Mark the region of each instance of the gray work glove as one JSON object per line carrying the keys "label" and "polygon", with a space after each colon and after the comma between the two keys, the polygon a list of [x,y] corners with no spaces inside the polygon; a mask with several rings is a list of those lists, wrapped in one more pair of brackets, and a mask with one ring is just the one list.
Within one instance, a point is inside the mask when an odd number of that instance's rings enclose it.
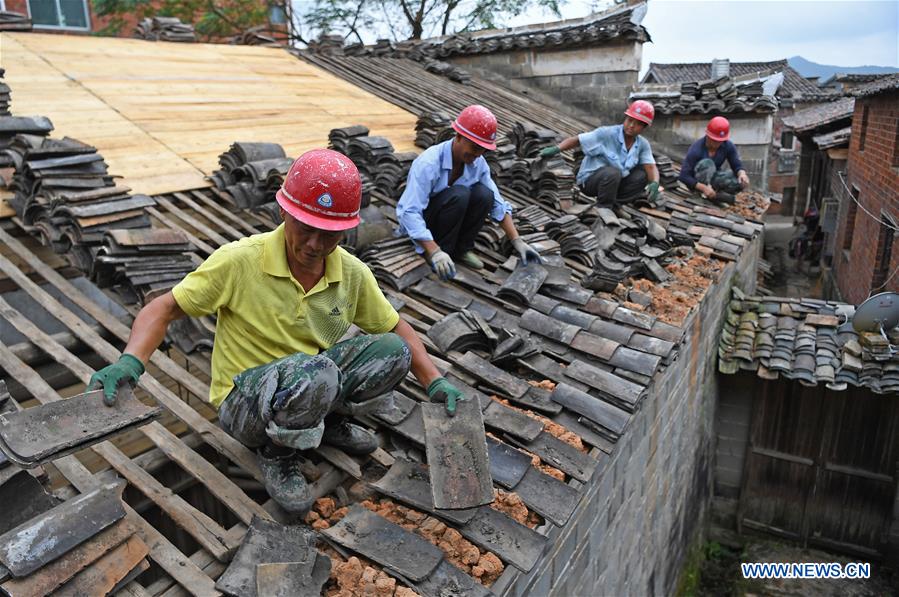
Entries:
{"label": "gray work glove", "polygon": [[431,266],[441,279],[446,280],[454,278],[456,274],[455,264],[450,256],[442,250],[439,250],[430,255]]}
{"label": "gray work glove", "polygon": [[542,259],[537,251],[527,243],[520,238],[517,238],[511,241],[513,248],[517,252],[522,265],[527,265],[530,263],[543,263]]}
{"label": "gray work glove", "polygon": [[547,147],[543,149],[539,152],[539,157],[544,159],[552,157],[560,153],[561,149],[557,146],[550,146],[552,147]]}

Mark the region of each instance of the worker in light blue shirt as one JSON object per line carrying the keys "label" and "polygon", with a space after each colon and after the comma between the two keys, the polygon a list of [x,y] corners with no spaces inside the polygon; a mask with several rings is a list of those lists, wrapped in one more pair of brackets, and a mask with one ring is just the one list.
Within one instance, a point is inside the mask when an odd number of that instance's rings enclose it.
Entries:
{"label": "worker in light blue shirt", "polygon": [[550,157],[559,153],[579,146],[585,155],[575,179],[584,194],[596,198],[599,205],[610,206],[626,203],[645,196],[653,203],[659,196],[659,174],[648,140],[640,135],[644,129],[652,123],[654,116],[654,109],[651,103],[644,100],[636,100],[626,109],[624,124],[602,127],[566,139],[556,146],[546,148],[540,152],[541,157]]}
{"label": "worker in light blue shirt", "polygon": [[486,151],[495,149],[497,123],[493,114],[484,106],[472,105],[462,111],[452,125],[457,134],[454,138],[429,148],[414,161],[410,169],[405,190],[397,204],[398,232],[409,236],[415,242],[417,251],[424,254],[434,270],[444,280],[455,277],[457,260],[474,269],[481,269],[485,266],[473,251],[475,239],[488,217],[498,222],[510,240],[522,264],[541,261],[538,252],[520,238],[511,216],[512,208],[501,196],[483,156]]}

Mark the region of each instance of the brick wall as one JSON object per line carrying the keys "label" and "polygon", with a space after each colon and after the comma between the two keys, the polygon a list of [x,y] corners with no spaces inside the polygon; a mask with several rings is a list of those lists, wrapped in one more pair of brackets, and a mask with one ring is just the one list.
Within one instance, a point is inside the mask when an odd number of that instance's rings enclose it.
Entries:
{"label": "brick wall", "polygon": [[521,91],[536,90],[545,98],[559,103],[559,109],[571,108],[599,123],[608,124],[618,123],[627,104],[627,97],[637,83],[643,46],[638,42],[608,43],[599,47],[551,50],[537,49],[451,57],[448,61],[488,79],[494,79],[500,74],[503,83]]}
{"label": "brick wall", "polygon": [[718,335],[723,322],[733,282],[751,292],[755,287],[755,277],[762,241],[756,238],[739,262],[728,266],[720,282],[712,286],[698,310],[686,322],[687,336],[676,361],[657,377],[651,392],[619,441],[602,471],[598,471],[567,527],[549,529],[550,546],[542,559],[528,575],[513,572],[503,576],[492,589],[502,596],[540,595],[653,595],[673,593],[690,544],[704,539],[713,483],[716,407],[719,390],[716,372]]}
{"label": "brick wall", "polygon": [[[858,99],[853,117],[854,126],[850,143],[846,177],[849,188],[858,188],[858,201],[866,209],[879,217],[882,212],[892,215],[895,223],[899,223],[899,168],[894,166],[899,132],[899,90]],[[850,251],[842,251],[847,231],[847,216],[851,200],[840,182],[834,181],[832,188],[841,201],[834,267],[836,282],[840,293],[847,302],[857,304],[865,300],[870,292],[875,270],[879,265],[878,244],[881,240],[879,222],[858,209],[852,234],[853,241]],[[899,243],[893,243],[892,257],[886,265],[889,276],[899,266]],[[866,106],[868,111],[864,150],[860,146],[863,111]],[[875,292],[899,291],[899,274],[883,288]]]}

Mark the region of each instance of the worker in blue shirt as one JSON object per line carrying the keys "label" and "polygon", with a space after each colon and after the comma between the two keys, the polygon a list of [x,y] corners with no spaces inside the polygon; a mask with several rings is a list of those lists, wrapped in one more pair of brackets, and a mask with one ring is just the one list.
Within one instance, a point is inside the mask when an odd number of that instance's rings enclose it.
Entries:
{"label": "worker in blue shirt", "polygon": [[[678,178],[691,189],[696,190],[708,199],[712,199],[724,203],[735,203],[735,194],[749,186],[750,181],[739,157],[736,147],[729,139],[730,127],[729,122],[725,117],[715,116],[709,122],[706,129],[706,135],[692,144],[687,153]],[[725,160],[730,166],[730,171],[723,169]]]}
{"label": "worker in blue shirt", "polygon": [[625,119],[622,125],[606,126],[568,138],[557,145],[543,149],[540,153],[541,157],[550,157],[564,151],[580,146],[585,156],[577,174],[576,181],[584,194],[597,199],[597,204],[607,206],[625,203],[644,196],[654,203],[659,196],[659,173],[648,141],[639,134],[653,122],[654,108],[650,102],[636,99],[625,111]]}
{"label": "worker in blue shirt", "polygon": [[473,104],[462,111],[452,125],[457,134],[454,138],[429,148],[414,160],[409,172],[406,187],[397,204],[398,233],[411,236],[419,253],[424,253],[435,272],[444,280],[452,279],[456,274],[455,259],[474,269],[482,269],[485,264],[473,253],[474,242],[488,215],[500,224],[518,255],[522,264],[541,261],[538,252],[520,238],[511,216],[512,208],[500,195],[483,155],[486,151],[496,149],[496,117],[485,107]]}

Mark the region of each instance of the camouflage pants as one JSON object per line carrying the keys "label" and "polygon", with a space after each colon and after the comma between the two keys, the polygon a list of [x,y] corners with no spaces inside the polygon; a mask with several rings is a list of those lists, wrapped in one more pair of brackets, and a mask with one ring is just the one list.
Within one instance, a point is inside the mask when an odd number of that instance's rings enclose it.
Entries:
{"label": "camouflage pants", "polygon": [[695,176],[698,182],[709,185],[716,191],[722,191],[733,194],[740,192],[742,188],[735,174],[729,170],[717,169],[713,160],[709,158],[705,158],[697,163],[695,169]]}
{"label": "camouflage pants", "polygon": [[405,342],[395,333],[377,335],[364,335],[339,343],[317,355],[297,353],[245,371],[234,377],[234,387],[219,408],[219,420],[223,429],[247,447],[256,448],[271,443],[296,449],[310,449],[318,446],[324,430],[325,418],[331,412],[344,415],[363,414],[382,408],[390,399],[390,392],[406,376],[411,364],[411,353]]}

